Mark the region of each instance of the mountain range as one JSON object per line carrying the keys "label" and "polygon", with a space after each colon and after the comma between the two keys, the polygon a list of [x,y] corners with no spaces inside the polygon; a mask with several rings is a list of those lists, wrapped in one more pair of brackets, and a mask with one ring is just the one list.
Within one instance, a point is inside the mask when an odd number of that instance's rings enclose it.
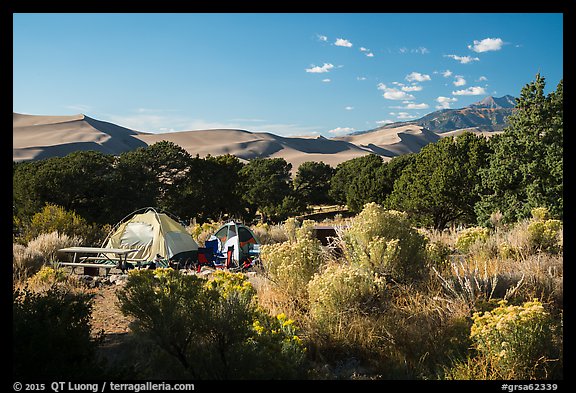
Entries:
{"label": "mountain range", "polygon": [[294,170],[304,161],[322,161],[333,166],[350,159],[372,153],[382,156],[386,160],[402,154],[418,152],[421,148],[444,137],[468,131],[489,136],[499,132],[505,127],[507,117],[513,113],[515,99],[509,95],[500,98],[488,97],[467,107],[459,109],[443,109],[428,114],[417,120],[390,124],[374,129],[338,137],[326,138],[322,136],[312,137],[286,137],[264,132],[254,132],[236,129],[220,129],[184,131],[156,134],[133,130],[115,124],[94,119],[82,114],[70,116],[44,116],[13,113],[13,161],[36,160],[56,156],[62,156],[78,150],[93,150],[116,155],[164,140],[177,144],[194,156],[232,154],[245,161],[258,157],[282,157],[292,164]]}

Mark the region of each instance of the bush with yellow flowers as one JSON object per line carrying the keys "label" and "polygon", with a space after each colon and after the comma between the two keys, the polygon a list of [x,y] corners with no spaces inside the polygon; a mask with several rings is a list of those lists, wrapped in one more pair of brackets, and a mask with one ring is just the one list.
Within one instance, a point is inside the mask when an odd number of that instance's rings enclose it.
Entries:
{"label": "bush with yellow flowers", "polygon": [[[172,377],[202,379],[232,379],[297,378],[301,375],[304,358],[304,346],[291,326],[267,314],[257,303],[255,290],[244,274],[217,270],[210,279],[192,275],[186,275],[172,269],[131,271],[125,286],[118,294],[121,309],[125,314],[134,318],[133,329],[142,342],[152,343],[146,361],[139,377],[146,378]],[[158,348],[171,362],[157,362]]]}
{"label": "bush with yellow flowers", "polygon": [[499,306],[490,311],[474,314],[470,337],[473,341],[474,347],[485,360],[489,368],[490,376],[495,379],[523,379],[546,378],[557,361],[558,351],[558,346],[554,339],[555,333],[553,319],[539,300],[535,299],[518,306],[508,304],[506,300],[499,301]]}

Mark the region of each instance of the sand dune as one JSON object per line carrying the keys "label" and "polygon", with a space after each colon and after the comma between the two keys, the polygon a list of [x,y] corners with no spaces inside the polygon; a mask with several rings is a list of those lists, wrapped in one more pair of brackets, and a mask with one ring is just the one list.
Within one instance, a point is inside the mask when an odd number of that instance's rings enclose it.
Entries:
{"label": "sand dune", "polygon": [[308,161],[322,161],[334,167],[344,161],[371,153],[381,155],[386,161],[398,155],[417,152],[424,146],[441,138],[440,135],[416,125],[403,125],[362,134],[330,138],[318,137],[284,137],[270,133],[231,129],[220,129],[185,131],[156,134],[135,131],[110,123],[97,120],[84,115],[64,116],[46,116],[26,115],[13,113],[13,161],[40,159],[53,156],[61,156],[77,150],[96,150],[109,154],[118,154],[164,140],[177,144],[193,155],[204,157],[209,154],[213,156],[232,154],[245,161],[258,157],[282,157],[292,164],[294,170],[302,163]]}
{"label": "sand dune", "polygon": [[13,113],[13,161],[40,159],[55,156],[62,156],[78,150],[95,150],[110,154],[119,154],[125,151],[129,151],[147,145],[142,141],[134,137],[141,133],[114,124],[96,120],[84,115],[62,116],[46,116],[30,115]]}

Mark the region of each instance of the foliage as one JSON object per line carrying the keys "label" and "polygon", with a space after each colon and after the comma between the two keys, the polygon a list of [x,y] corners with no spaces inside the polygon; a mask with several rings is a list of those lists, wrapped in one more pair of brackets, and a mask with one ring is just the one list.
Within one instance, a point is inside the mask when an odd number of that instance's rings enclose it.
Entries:
{"label": "foliage", "polygon": [[559,243],[562,227],[562,222],[559,220],[551,220],[537,220],[530,223],[527,228],[529,235],[529,243],[531,248],[536,251],[544,251],[554,253],[559,253],[562,249]]}
{"label": "foliage", "polygon": [[102,369],[96,358],[96,349],[97,341],[90,336],[91,329],[90,318],[93,301],[92,295],[80,292],[73,292],[64,286],[55,285],[42,292],[34,292],[26,288],[19,290],[13,290],[13,377],[22,380],[51,379],[67,380],[74,379],[94,379],[102,375]]}
{"label": "foliage", "polygon": [[331,180],[334,173],[336,170],[327,164],[320,162],[308,161],[299,165],[293,181],[293,186],[295,191],[304,202],[309,205],[316,204],[330,203],[328,192],[330,188]]}
{"label": "foliage", "polygon": [[422,226],[432,226],[436,229],[442,230],[451,222],[476,223],[476,217],[474,207],[479,198],[477,190],[479,181],[477,171],[487,165],[489,154],[488,144],[483,136],[476,136],[468,131],[456,137],[444,137],[435,143],[431,143],[422,148],[413,161],[403,170],[402,174],[394,184],[394,189],[385,202],[387,207],[407,212],[414,222]]}
{"label": "foliage", "polygon": [[479,227],[471,227],[463,230],[459,233],[456,243],[456,248],[461,251],[465,253],[469,251],[473,243],[485,241],[489,238],[489,231],[487,228]]}
{"label": "foliage", "polygon": [[426,241],[423,235],[413,228],[405,213],[386,209],[375,203],[368,203],[360,213],[352,219],[351,224],[343,233],[342,238],[344,245],[344,254],[351,263],[365,267],[376,273],[390,275],[397,280],[413,280],[422,276],[425,271],[426,249]]}
{"label": "foliage", "polygon": [[59,234],[57,231],[52,233],[42,234],[33,239],[25,246],[18,244],[13,244],[13,282],[23,282],[26,278],[30,277],[37,272],[44,266],[56,261],[57,249],[68,247],[81,245],[81,239],[74,237],[70,237],[64,234]]}
{"label": "foliage", "polygon": [[192,275],[184,275],[171,269],[131,271],[126,286],[118,294],[122,312],[137,318],[134,327],[137,334],[147,338],[172,357],[183,371],[183,375],[197,379],[293,378],[298,376],[304,350],[294,328],[284,320],[270,317],[258,307],[254,299],[255,290],[244,275],[218,271],[211,280]]}
{"label": "foliage", "polygon": [[383,165],[383,158],[374,154],[370,154],[365,156],[355,158],[344,162],[338,165],[332,179],[329,194],[334,200],[347,205],[351,212],[359,212],[363,207],[365,203],[382,201],[384,193],[383,184],[384,179],[381,173]]}
{"label": "foliage", "polygon": [[521,306],[508,305],[506,300],[499,301],[499,306],[490,311],[474,314],[470,337],[473,339],[474,347],[486,360],[496,379],[529,379],[546,377],[550,367],[549,362],[557,358],[559,348],[554,342],[554,324],[551,316],[536,298],[532,301],[526,302]]}
{"label": "foliage", "polygon": [[[287,230],[289,241],[261,246],[261,258],[265,269],[270,279],[275,283],[277,288],[284,292],[287,296],[302,307],[306,307],[306,302],[302,300],[307,298],[307,292],[306,287],[308,283],[319,270],[324,261],[324,255],[320,241],[307,235],[309,231],[297,229],[294,225],[294,236]],[[291,220],[287,222],[288,227],[296,221]]]}
{"label": "foliage", "polygon": [[385,288],[385,279],[377,274],[372,272],[368,269],[356,265],[338,264],[331,264],[321,273],[316,273],[308,285],[308,295],[310,307],[310,315],[316,324],[328,331],[332,331],[343,323],[352,315],[359,312],[365,312],[370,310],[370,305],[374,305],[378,298],[383,295]]}
{"label": "foliage", "polygon": [[240,170],[239,174],[245,187],[243,194],[243,198],[246,203],[251,206],[253,210],[259,209],[263,216],[263,221],[266,221],[268,217],[274,221],[280,221],[285,218],[290,214],[295,215],[299,211],[287,211],[291,208],[299,208],[295,202],[295,198],[291,186],[290,176],[291,164],[286,162],[283,158],[257,158],[252,160]]}
{"label": "foliage", "polygon": [[503,221],[508,223],[529,217],[532,209],[536,207],[547,207],[552,215],[561,219],[563,212],[563,81],[561,80],[555,90],[546,96],[544,92],[545,78],[538,73],[535,80],[523,87],[520,96],[517,100],[516,112],[508,118],[509,125],[502,134],[492,137],[489,142],[493,151],[487,166],[479,171],[482,186],[481,197],[475,208],[480,223],[486,222],[492,212],[499,210],[503,216]]}

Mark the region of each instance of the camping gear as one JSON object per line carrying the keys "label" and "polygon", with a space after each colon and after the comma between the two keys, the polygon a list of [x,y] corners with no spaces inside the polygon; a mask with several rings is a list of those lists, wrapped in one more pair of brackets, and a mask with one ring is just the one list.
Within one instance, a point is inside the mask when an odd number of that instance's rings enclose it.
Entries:
{"label": "camping gear", "polygon": [[252,231],[248,227],[243,224],[232,221],[230,221],[219,228],[205,243],[206,248],[212,249],[212,261],[216,267],[223,265],[229,269],[245,269],[253,265],[259,256],[260,252],[260,243]]}
{"label": "camping gear", "polygon": [[[137,249],[128,260],[131,264],[144,267],[148,265],[158,267],[167,267],[171,265],[183,266],[196,262],[198,246],[191,236],[179,222],[165,213],[161,213],[150,207],[135,211],[122,220],[113,229],[111,233],[104,242],[102,247],[111,248]],[[138,212],[145,209],[143,213]]]}

